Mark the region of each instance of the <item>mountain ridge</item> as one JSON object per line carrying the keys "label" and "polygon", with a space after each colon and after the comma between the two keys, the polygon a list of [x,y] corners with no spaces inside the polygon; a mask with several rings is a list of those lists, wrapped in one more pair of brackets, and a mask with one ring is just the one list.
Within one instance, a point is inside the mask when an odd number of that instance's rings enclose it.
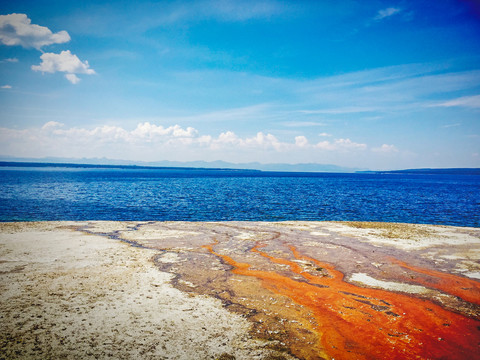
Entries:
{"label": "mountain ridge", "polygon": [[101,158],[66,158],[56,157],[34,158],[23,158],[4,156],[0,156],[0,161],[8,162],[29,163],[69,164],[76,165],[90,165],[123,166],[154,167],[177,168],[191,168],[214,169],[249,170],[272,171],[295,172],[327,172],[350,173],[367,170],[365,169],[344,167],[330,164],[306,163],[295,164],[279,163],[275,163],[263,164],[258,162],[240,163],[232,163],[219,160],[215,161],[188,161],[184,162],[178,161],[168,161],[168,160],[148,162]]}

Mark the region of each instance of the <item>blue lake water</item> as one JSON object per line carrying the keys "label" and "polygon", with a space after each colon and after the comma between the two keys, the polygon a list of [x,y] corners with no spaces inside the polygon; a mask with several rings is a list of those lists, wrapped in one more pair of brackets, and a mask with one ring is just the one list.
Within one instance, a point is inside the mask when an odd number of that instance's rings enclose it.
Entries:
{"label": "blue lake water", "polygon": [[0,169],[0,221],[69,220],[156,220],[215,221],[238,220],[262,221],[303,220],[343,220],[424,223],[480,227],[480,175],[442,175],[295,173],[199,170],[43,168],[7,168]]}

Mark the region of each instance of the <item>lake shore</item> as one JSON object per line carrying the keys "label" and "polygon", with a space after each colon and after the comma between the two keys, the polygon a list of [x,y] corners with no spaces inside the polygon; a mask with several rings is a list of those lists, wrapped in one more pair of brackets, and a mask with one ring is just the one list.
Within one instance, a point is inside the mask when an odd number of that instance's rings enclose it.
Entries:
{"label": "lake shore", "polygon": [[394,357],[402,354],[404,358],[445,356],[451,358],[470,359],[477,354],[480,322],[480,229],[440,226],[379,223],[311,222],[90,222],[56,222],[0,223],[0,352],[3,358],[49,358],[242,359],[306,359]]}

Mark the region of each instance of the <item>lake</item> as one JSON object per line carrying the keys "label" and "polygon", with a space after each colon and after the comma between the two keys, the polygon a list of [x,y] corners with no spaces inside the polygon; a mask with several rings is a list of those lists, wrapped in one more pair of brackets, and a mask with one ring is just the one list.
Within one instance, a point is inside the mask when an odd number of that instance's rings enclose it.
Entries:
{"label": "lake", "polygon": [[2,167],[0,171],[0,221],[83,220],[227,221],[232,220],[243,221],[326,220],[375,221],[437,224],[480,227],[480,175],[441,175],[344,173],[294,173],[217,170],[165,169],[70,168],[46,167],[38,168]]}

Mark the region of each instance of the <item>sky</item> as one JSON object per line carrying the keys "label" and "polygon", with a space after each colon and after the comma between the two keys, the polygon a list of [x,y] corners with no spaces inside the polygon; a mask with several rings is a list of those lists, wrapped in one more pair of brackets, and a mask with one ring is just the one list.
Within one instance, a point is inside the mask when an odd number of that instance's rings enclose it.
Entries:
{"label": "sky", "polygon": [[45,157],[102,158],[141,161],[212,161],[276,163],[318,163],[376,170],[409,168],[480,167],[480,2],[476,0],[394,0],[390,1],[360,0],[277,1],[272,0],[122,1],[15,1],[0,1],[0,156],[39,158]]}

